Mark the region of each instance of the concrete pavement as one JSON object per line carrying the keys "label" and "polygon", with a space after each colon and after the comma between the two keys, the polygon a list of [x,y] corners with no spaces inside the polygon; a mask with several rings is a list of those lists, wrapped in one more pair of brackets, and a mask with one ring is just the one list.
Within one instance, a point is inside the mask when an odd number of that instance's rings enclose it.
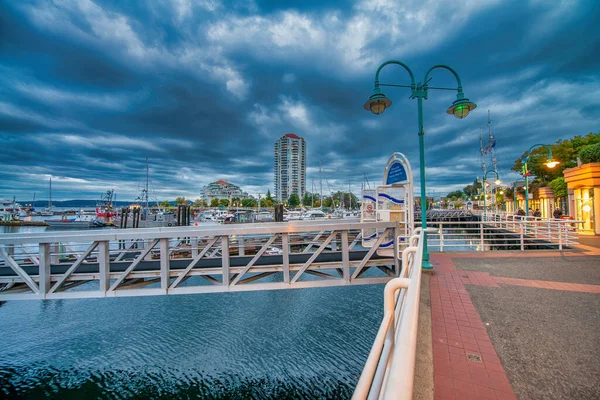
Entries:
{"label": "concrete pavement", "polygon": [[595,244],[600,245],[600,240],[591,240],[576,251],[548,252],[432,253],[432,260],[435,267],[435,274],[430,281],[432,308],[432,329],[434,364],[434,398],[445,399],[597,399],[600,392],[600,319],[600,255]]}

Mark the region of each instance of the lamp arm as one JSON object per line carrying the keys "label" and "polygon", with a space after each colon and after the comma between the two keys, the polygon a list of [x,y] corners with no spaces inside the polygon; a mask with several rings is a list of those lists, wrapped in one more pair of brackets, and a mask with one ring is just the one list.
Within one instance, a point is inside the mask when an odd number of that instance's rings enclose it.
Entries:
{"label": "lamp arm", "polygon": [[458,84],[458,88],[457,89],[459,93],[463,93],[461,80],[457,72],[452,68],[446,65],[443,65],[439,64],[441,65],[436,65],[430,68],[427,72],[425,76],[424,83],[426,85],[428,81],[429,75],[434,69],[440,68],[445,69],[449,71],[454,75],[456,79]]}
{"label": "lamp arm", "polygon": [[524,154],[527,154],[527,158],[530,153],[535,147],[539,147],[544,146],[548,149],[548,156],[551,161],[553,158],[552,151],[550,146],[545,144],[536,144],[532,146],[531,146],[527,152]]}
{"label": "lamp arm", "polygon": [[402,66],[409,74],[411,79],[411,89],[414,90],[416,86],[414,75],[412,71],[405,63],[395,60],[390,60],[381,64],[378,68],[375,75],[375,88],[379,88],[379,75],[381,70],[386,66],[390,64],[394,64]]}
{"label": "lamp arm", "polygon": [[487,171],[484,177],[484,181],[485,179],[490,172],[493,172],[495,175],[497,180],[498,178],[499,180],[499,176],[498,173],[494,170],[489,170],[491,171]]}

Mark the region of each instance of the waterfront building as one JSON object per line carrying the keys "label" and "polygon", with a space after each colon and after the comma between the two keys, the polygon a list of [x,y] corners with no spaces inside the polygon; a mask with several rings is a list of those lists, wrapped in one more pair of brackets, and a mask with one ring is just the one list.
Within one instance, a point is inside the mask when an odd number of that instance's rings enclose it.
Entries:
{"label": "waterfront building", "polygon": [[225,199],[239,198],[241,199],[249,197],[247,192],[242,191],[240,187],[234,184],[228,182],[224,180],[219,180],[202,187],[202,198],[209,203],[214,199],[220,200]]}
{"label": "waterfront building", "polygon": [[564,179],[567,185],[568,193],[569,215],[573,218],[584,222],[580,224],[575,224],[580,234],[595,235],[600,235],[600,163],[588,163],[579,166],[563,170]]}
{"label": "waterfront building", "polygon": [[277,140],[274,145],[274,176],[275,198],[280,201],[287,201],[290,195],[297,194],[301,200],[306,192],[306,145],[304,139],[292,133],[288,133]]}

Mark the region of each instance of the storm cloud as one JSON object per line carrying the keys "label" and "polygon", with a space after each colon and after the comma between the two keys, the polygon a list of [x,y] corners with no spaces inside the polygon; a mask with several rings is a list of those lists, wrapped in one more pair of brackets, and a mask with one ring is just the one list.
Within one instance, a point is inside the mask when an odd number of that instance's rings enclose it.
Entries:
{"label": "storm cloud", "polygon": [[[388,1],[377,0],[324,2],[308,1],[244,2],[209,0],[167,0],[148,2],[73,0],[0,2],[0,197],[15,197],[22,201],[47,196],[48,179],[52,178],[54,199],[93,199],[112,187],[120,199],[135,199],[145,177],[145,162],[149,160],[152,195],[161,201],[179,196],[198,199],[202,186],[219,179],[230,180],[251,194],[273,192],[273,142],[289,131],[305,138],[307,145],[308,189],[319,186],[321,161],[324,192],[348,189],[349,183],[356,194],[367,178],[372,186],[381,180],[386,160],[395,150],[404,153],[412,163],[415,179],[419,179],[417,105],[406,88],[383,88],[393,107],[377,117],[361,108],[371,94],[376,67],[388,59],[402,60],[412,68],[419,82],[432,65],[449,64],[460,74],[465,93],[479,107],[463,121],[444,113],[456,96],[452,91],[432,91],[424,104],[427,191],[438,196],[471,183],[481,172],[479,137],[481,127],[487,142],[487,109],[491,114],[499,172],[504,182],[517,178],[509,167],[530,146],[600,130],[600,19],[595,1]],[[408,74],[398,66],[388,66],[381,73],[382,82],[410,85]],[[455,87],[454,77],[445,70],[433,71],[430,86]]]}

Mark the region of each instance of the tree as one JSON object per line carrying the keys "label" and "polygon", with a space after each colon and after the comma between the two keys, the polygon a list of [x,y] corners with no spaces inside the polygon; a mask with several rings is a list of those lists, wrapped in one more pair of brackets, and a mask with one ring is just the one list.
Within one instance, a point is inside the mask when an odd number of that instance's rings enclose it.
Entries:
{"label": "tree", "polygon": [[303,198],[302,203],[305,206],[312,206],[312,205],[314,202],[314,200],[317,200],[314,193],[306,192]]}
{"label": "tree", "polygon": [[268,190],[265,198],[266,200],[271,201],[271,205],[274,201],[274,199],[272,197],[270,190]]}
{"label": "tree", "polygon": [[289,207],[293,208],[297,207],[300,203],[300,200],[298,195],[294,193],[292,194],[291,194],[288,200],[288,203]]}
{"label": "tree", "polygon": [[203,203],[201,199],[196,199],[193,204],[194,207],[198,208],[203,206],[203,204],[201,203]]}
{"label": "tree", "polygon": [[564,177],[560,177],[551,181],[548,185],[552,190],[555,197],[556,198],[566,198],[568,195],[567,185],[564,179]]}
{"label": "tree", "polygon": [[165,209],[169,207],[170,207],[170,202],[165,200],[166,201],[164,201],[160,203],[160,207]]}
{"label": "tree", "polygon": [[251,208],[256,207],[257,203],[257,200],[253,198],[245,198],[241,200],[241,202],[242,206],[246,208]]}
{"label": "tree", "polygon": [[216,198],[214,198],[211,200],[210,207],[218,207],[219,205],[219,200]]}
{"label": "tree", "polygon": [[581,148],[579,152],[579,157],[582,164],[586,164],[596,162],[600,162],[600,141],[599,143],[593,144],[588,145]]}
{"label": "tree", "polygon": [[[529,156],[528,166],[528,170],[531,176],[535,176],[536,179],[546,183],[562,176],[565,169],[577,166],[577,158],[581,151],[587,146],[600,143],[600,133],[590,133],[584,136],[577,135],[571,139],[563,140],[559,140],[554,144],[550,146],[555,160],[560,161],[560,165],[550,169],[543,164],[547,161],[547,148],[543,146],[534,149]],[[527,154],[523,153],[520,158],[515,161],[512,170],[522,173],[523,160]]]}
{"label": "tree", "polygon": [[464,198],[464,194],[461,190],[457,190],[449,193],[448,192],[447,198],[449,198],[453,200],[460,199]]}
{"label": "tree", "polygon": [[229,204],[229,200],[227,199],[221,199],[218,201],[218,205],[220,206],[227,207]]}
{"label": "tree", "polygon": [[186,197],[178,197],[175,199],[175,203],[178,205],[186,204],[189,202],[184,198]]}

